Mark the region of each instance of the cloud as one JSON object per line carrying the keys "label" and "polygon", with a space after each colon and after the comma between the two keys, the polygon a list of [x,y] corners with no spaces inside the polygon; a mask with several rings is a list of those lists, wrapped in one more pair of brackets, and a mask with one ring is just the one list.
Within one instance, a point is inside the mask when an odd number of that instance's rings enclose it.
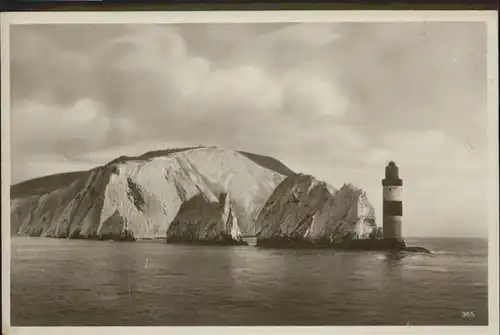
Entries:
{"label": "cloud", "polygon": [[483,125],[472,121],[473,116],[478,115],[484,120],[486,101],[486,31],[484,23],[476,22],[449,22],[445,23],[413,22],[404,24],[392,23],[372,24],[368,23],[340,25],[339,32],[343,37],[336,42],[337,48],[330,60],[333,64],[342,64],[338,69],[338,78],[354,103],[364,117],[368,117],[370,121],[366,123],[365,130],[376,137],[382,132],[392,132],[402,129],[423,130],[436,128],[459,138],[467,138],[475,145],[481,145],[476,135],[483,130]]}
{"label": "cloud", "polygon": [[312,23],[307,25],[303,24],[288,25],[282,28],[279,28],[267,34],[260,36],[259,41],[275,47],[277,49],[281,48],[286,45],[292,48],[303,50],[303,48],[322,46],[332,42],[340,37],[334,24],[320,24]]}
{"label": "cloud", "polygon": [[[404,138],[404,148],[425,147],[425,143],[412,143],[428,138],[433,127],[460,139],[463,123],[478,129],[480,122],[476,112],[472,124],[463,117],[445,121],[452,113],[444,101],[458,101],[456,106],[473,106],[481,95],[477,89],[469,90],[468,105],[456,94],[465,81],[445,82],[450,77],[460,80],[480,58],[476,55],[481,49],[481,42],[476,42],[474,51],[464,40],[456,37],[456,31],[468,37],[478,33],[478,25],[453,26],[449,24],[400,24],[396,30],[392,24],[322,24],[202,25],[129,25],[113,27],[69,27],[63,30],[49,27],[13,28],[12,74],[15,104],[40,106],[39,123],[59,117],[61,111],[68,111],[64,118],[50,123],[69,122],[68,132],[59,131],[60,140],[69,142],[76,137],[88,143],[92,140],[72,128],[71,118],[87,109],[98,125],[94,131],[101,133],[90,146],[104,146],[137,141],[158,140],[196,142],[225,145],[249,146],[257,150],[288,151],[291,144],[305,148],[325,143],[337,153],[344,152],[347,157],[354,147],[374,146],[368,156],[377,161],[377,156],[403,155],[404,149],[392,147],[395,136]],[[13,118],[19,120],[21,137],[42,131],[26,129],[35,124],[20,120],[37,118],[17,111]],[[451,41],[449,53],[443,51],[439,42],[444,38]],[[466,140],[481,148],[477,137],[469,136]],[[220,48],[227,50],[227,56],[219,52]],[[420,158],[432,153],[422,151]],[[455,59],[461,64],[457,65],[449,59]],[[445,98],[441,99],[434,92],[442,94]],[[438,82],[439,86],[433,85],[429,80]],[[455,99],[448,98],[454,92]]]}
{"label": "cloud", "polygon": [[348,97],[337,88],[335,84],[320,76],[302,71],[291,71],[291,73],[285,75],[284,82],[285,99],[284,104],[284,108],[285,112],[303,116],[307,113],[314,115],[316,114],[325,115],[343,116],[347,111],[349,107]]}
{"label": "cloud", "polygon": [[[95,167],[94,162],[88,162],[76,161],[68,158],[61,154],[45,154],[30,153],[22,155],[16,155],[11,158],[12,171],[11,182],[13,184],[29,179],[53,174],[88,170]],[[33,171],[37,171],[34,176]]]}
{"label": "cloud", "polygon": [[[370,162],[376,164],[384,164],[391,160],[393,160],[414,169],[475,169],[487,168],[483,164],[487,162],[481,154],[465,146],[464,144],[441,131],[436,129],[428,129],[430,130],[419,131],[409,130],[396,132],[388,134],[383,137],[383,143],[381,147],[371,149],[367,157]],[[440,161],[443,164],[435,164]]]}
{"label": "cloud", "polygon": [[231,69],[223,70],[215,70],[205,76],[197,90],[192,93],[191,100],[187,102],[188,106],[187,117],[194,116],[224,117],[237,118],[242,114],[259,116],[265,114],[273,115],[279,112],[282,106],[282,89],[277,81],[259,68],[254,66],[240,66]]}
{"label": "cloud", "polygon": [[47,36],[35,30],[29,30],[29,33],[15,34],[11,41],[11,93],[13,101],[28,99],[63,105],[87,95],[92,82],[92,72],[90,59],[79,53],[61,48]]}
{"label": "cloud", "polygon": [[35,102],[23,101],[12,106],[12,128],[15,135],[12,138],[13,151],[15,155],[22,155],[28,153],[45,153],[50,154],[59,153],[69,158],[75,158],[80,154],[90,150],[94,150],[105,143],[108,130],[111,122],[96,103],[87,99],[82,99],[67,108]]}
{"label": "cloud", "polygon": [[[85,36],[85,51],[67,35],[60,35],[60,30],[14,30],[13,79],[18,84],[13,102],[13,125],[16,150],[21,154],[30,149],[39,148],[48,153],[61,153],[76,160],[89,151],[116,145],[131,144],[138,141],[177,141],[181,138],[187,143],[214,144],[262,152],[293,152],[292,145],[302,148],[319,141],[318,134],[326,134],[330,143],[337,140],[339,145],[346,143],[345,138],[337,134],[347,133],[347,128],[337,123],[348,113],[349,99],[330,78],[308,71],[298,64],[291,64],[282,72],[269,71],[269,63],[257,56],[253,62],[247,62],[243,56],[236,62],[229,61],[223,66],[206,55],[197,54],[187,33],[178,26],[146,25],[142,26],[126,26],[111,33],[103,28],[110,37],[93,44],[89,42],[96,34]],[[250,27],[239,29],[248,39],[253,53],[270,56],[280,48],[286,47],[289,52],[299,52],[333,42],[338,37],[329,25],[289,25],[264,31]],[[208,31],[213,36],[219,36],[227,45],[242,44],[231,34],[220,34],[221,29],[211,27]],[[327,121],[325,129],[320,132],[310,132],[308,128],[321,118]],[[40,53],[47,54],[47,58],[41,58]],[[306,37],[313,32],[315,37]]]}

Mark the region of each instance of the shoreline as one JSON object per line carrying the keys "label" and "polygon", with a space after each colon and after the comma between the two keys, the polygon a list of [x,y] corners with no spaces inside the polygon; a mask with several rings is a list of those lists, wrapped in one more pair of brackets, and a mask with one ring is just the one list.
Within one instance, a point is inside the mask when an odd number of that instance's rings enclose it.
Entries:
{"label": "shoreline", "polygon": [[419,246],[407,246],[403,240],[393,239],[356,239],[333,243],[326,240],[322,240],[315,242],[299,239],[295,240],[282,237],[275,237],[273,238],[257,241],[256,247],[266,249],[327,249],[353,251],[383,251],[406,252],[411,252],[432,253],[429,249]]}
{"label": "shoreline", "polygon": [[372,240],[368,239],[364,240],[353,240],[341,243],[331,243],[324,241],[313,242],[304,240],[289,240],[285,238],[277,238],[258,241],[256,244],[251,244],[244,240],[203,241],[170,240],[165,237],[131,239],[127,236],[126,238],[114,237],[107,237],[76,238],[66,237],[44,236],[13,235],[14,238],[42,238],[62,240],[81,240],[109,242],[140,242],[163,243],[171,245],[219,246],[244,246],[253,247],[259,249],[294,249],[298,250],[311,249],[324,249],[346,251],[383,251],[406,252],[432,253],[430,250],[422,246],[406,246],[405,241]]}

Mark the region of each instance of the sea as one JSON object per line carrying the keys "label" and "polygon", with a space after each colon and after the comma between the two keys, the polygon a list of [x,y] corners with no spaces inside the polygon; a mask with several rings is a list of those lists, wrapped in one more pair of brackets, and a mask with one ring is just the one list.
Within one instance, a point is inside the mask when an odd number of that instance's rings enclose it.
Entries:
{"label": "sea", "polygon": [[11,242],[11,326],[235,326],[394,325],[488,325],[487,239],[409,239],[406,244],[425,247],[432,250],[432,254],[396,253],[364,251],[261,249],[251,246],[215,246],[169,245],[162,241],[117,242],[19,237],[12,237]]}

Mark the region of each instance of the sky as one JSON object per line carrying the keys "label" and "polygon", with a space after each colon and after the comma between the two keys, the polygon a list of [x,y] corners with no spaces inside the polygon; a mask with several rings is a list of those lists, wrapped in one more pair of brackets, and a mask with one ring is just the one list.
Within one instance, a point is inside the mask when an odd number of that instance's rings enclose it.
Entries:
{"label": "sky", "polygon": [[487,47],[486,24],[479,22],[342,23],[176,24],[73,24],[19,25],[10,27],[11,69],[11,183],[54,173],[89,169],[123,155],[133,155],[156,149],[202,145],[212,145],[273,156],[295,171],[310,174],[339,188],[344,183],[352,183],[365,190],[374,207],[381,226],[382,189],[381,182],[387,161],[396,160],[403,180],[403,235],[408,236],[487,236],[489,178],[487,98]]}

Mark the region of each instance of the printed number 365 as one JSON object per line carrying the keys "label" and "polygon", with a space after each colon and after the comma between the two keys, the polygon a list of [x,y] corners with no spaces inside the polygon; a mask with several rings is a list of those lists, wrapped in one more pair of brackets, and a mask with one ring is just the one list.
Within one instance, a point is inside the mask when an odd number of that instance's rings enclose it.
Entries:
{"label": "printed number 365", "polygon": [[475,317],[475,315],[474,311],[462,311],[461,316],[463,318],[471,318]]}

